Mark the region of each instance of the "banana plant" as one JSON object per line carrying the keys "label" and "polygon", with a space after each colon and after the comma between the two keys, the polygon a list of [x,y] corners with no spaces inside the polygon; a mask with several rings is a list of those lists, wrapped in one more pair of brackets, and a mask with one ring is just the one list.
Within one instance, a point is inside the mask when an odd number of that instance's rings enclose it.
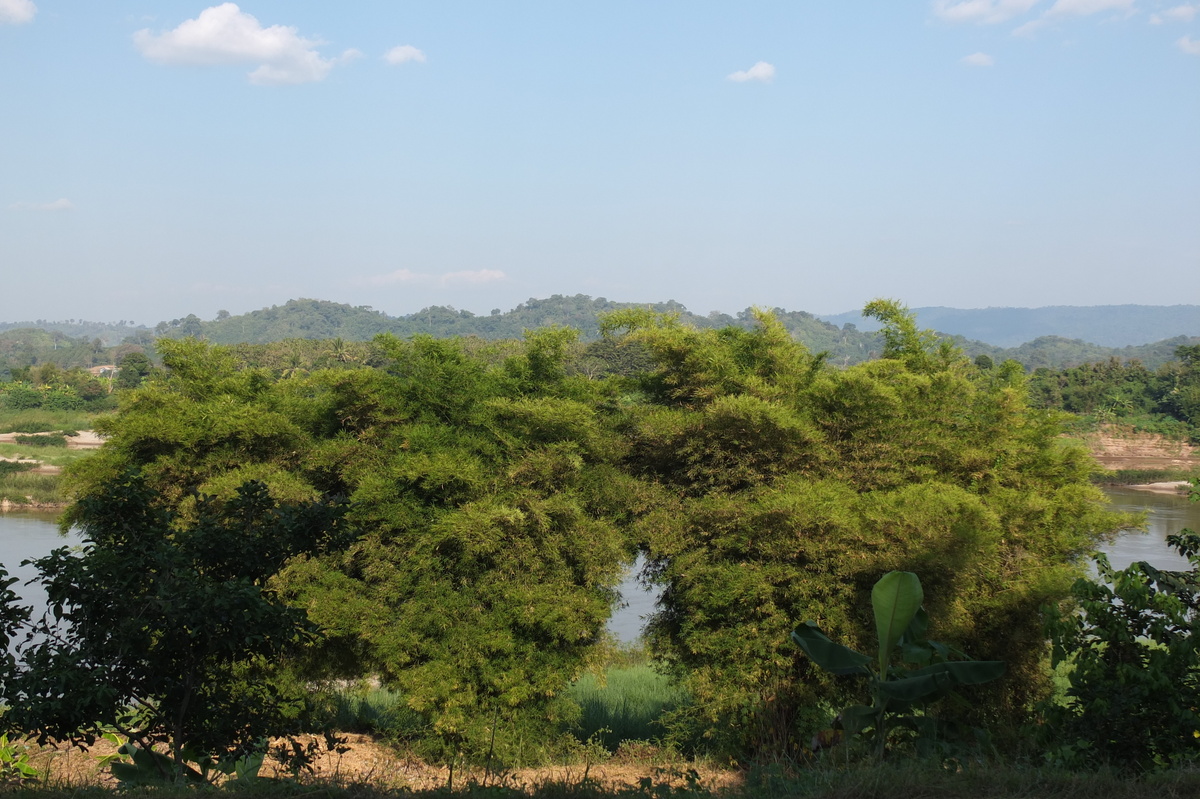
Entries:
{"label": "banana plant", "polygon": [[863,654],[828,639],[814,622],[808,621],[790,636],[819,667],[836,675],[858,675],[867,677],[870,684],[872,705],[849,705],[840,715],[842,726],[848,736],[873,730],[879,756],[884,754],[889,722],[902,722],[916,731],[920,738],[936,735],[936,724],[931,717],[910,715],[914,709],[946,695],[958,686],[984,683],[1002,676],[1005,662],[966,660],[962,653],[945,645],[924,639],[929,621],[922,606],[924,595],[919,578],[912,572],[893,571],[884,575],[872,589],[872,601],[879,649],[875,657]]}

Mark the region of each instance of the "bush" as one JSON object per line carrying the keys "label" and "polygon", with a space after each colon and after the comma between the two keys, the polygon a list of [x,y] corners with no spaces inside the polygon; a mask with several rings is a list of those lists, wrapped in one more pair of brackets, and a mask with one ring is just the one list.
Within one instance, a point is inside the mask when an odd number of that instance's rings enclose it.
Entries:
{"label": "bush", "polygon": [[17,435],[14,440],[19,444],[37,447],[67,447],[66,436],[61,433],[53,434]]}
{"label": "bush", "polygon": [[0,477],[19,472],[26,471],[32,468],[35,464],[31,462],[14,461],[0,460]]}
{"label": "bush", "polygon": [[39,408],[43,406],[44,394],[31,385],[20,383],[16,383],[5,387],[2,396],[3,406],[8,409],[17,410]]}

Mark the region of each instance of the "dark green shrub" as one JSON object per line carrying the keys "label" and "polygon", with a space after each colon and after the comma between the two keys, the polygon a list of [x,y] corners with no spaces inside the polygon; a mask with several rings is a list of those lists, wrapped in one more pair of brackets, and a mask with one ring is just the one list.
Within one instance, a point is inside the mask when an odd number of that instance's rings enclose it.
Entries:
{"label": "dark green shrub", "polygon": [[15,383],[6,387],[2,395],[3,406],[8,409],[14,410],[29,409],[42,407],[44,394],[29,384]]}
{"label": "dark green shrub", "polygon": [[[1200,656],[1200,536],[1187,529],[1168,537],[1168,543],[1191,562],[1189,571],[1163,571],[1141,561],[1119,571],[1112,569],[1104,555],[1097,556],[1098,579],[1079,579],[1072,590],[1078,609],[1049,613],[1048,626],[1055,665],[1064,672],[1067,684],[1064,700],[1047,703],[1044,707],[1047,757],[1067,767],[1109,765],[1142,771],[1195,761],[1200,754]],[[1195,480],[1190,499],[1200,501],[1200,480]]]}
{"label": "dark green shrub", "polygon": [[32,468],[36,464],[29,462],[24,462],[0,460],[0,477],[18,472],[26,471]]}
{"label": "dark green shrub", "polygon": [[14,438],[16,442],[23,445],[37,447],[63,447],[67,446],[66,436],[60,433],[55,433],[51,434],[18,435]]}

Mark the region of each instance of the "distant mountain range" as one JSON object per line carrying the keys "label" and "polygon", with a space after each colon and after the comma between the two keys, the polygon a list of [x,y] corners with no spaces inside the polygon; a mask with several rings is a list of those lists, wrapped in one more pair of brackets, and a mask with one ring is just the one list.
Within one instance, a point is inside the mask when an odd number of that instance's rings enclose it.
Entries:
{"label": "distant mountain range", "polygon": [[[616,302],[584,295],[558,296],[530,300],[509,311],[479,315],[445,306],[433,306],[412,314],[394,317],[371,308],[303,298],[235,316],[222,312],[217,319],[205,321],[194,315],[159,323],[153,330],[126,322],[98,323],[81,321],[0,323],[0,356],[8,352],[14,366],[27,359],[19,351],[44,360],[57,360],[54,353],[74,338],[76,347],[100,358],[99,345],[110,347],[121,343],[152,349],[155,337],[199,336],[218,344],[267,343],[291,338],[365,340],[386,332],[402,337],[423,334],[441,337],[460,335],[495,339],[520,337],[526,329],[555,325],[577,328],[585,341],[599,336],[597,315],[622,308],[641,307],[678,315],[684,323],[704,328],[753,325],[751,308],[732,315],[714,312],[700,317],[674,301],[653,304]],[[1175,346],[1200,342],[1200,305],[1156,306],[1117,306],[965,309],[915,308],[919,324],[949,336],[971,357],[986,354],[994,360],[1014,358],[1030,369],[1046,366],[1054,368],[1116,357],[1122,360],[1139,359],[1152,368],[1173,358]],[[844,365],[875,357],[883,347],[874,322],[855,312],[820,319],[808,312],[774,309],[777,316],[796,338],[815,352],[826,352],[831,362]],[[59,341],[39,341],[34,349],[21,328],[45,331]]]}
{"label": "distant mountain range", "polygon": [[[1036,308],[1009,308],[961,309],[942,307],[913,308],[921,327],[1001,347],[1013,347],[1047,336],[1075,339],[1106,347],[1120,347],[1145,344],[1177,336],[1200,336],[1200,305],[1149,306],[1143,305],[1117,305],[1113,306],[1051,306]],[[837,326],[852,322],[862,331],[878,330],[878,322],[863,319],[858,311],[821,317]]]}

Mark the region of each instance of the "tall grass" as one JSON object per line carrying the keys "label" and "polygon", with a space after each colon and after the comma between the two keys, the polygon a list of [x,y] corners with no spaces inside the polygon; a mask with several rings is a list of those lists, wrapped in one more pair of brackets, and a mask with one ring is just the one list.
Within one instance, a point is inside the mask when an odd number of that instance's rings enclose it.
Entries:
{"label": "tall grass", "polygon": [[1174,482],[1187,480],[1197,477],[1197,472],[1193,469],[1179,468],[1157,469],[1141,469],[1122,469],[1098,471],[1092,474],[1091,481],[1096,484],[1105,485],[1134,485],[1161,482]]}
{"label": "tall grass", "polygon": [[576,734],[581,741],[595,740],[614,753],[624,741],[661,741],[666,731],[662,722],[664,715],[687,703],[687,692],[671,685],[667,677],[659,672],[648,662],[634,665],[616,665],[608,667],[603,682],[591,674],[585,675],[570,688],[568,696],[580,706],[581,716]]}
{"label": "tall grass", "polygon": [[83,411],[75,411],[40,409],[22,409],[18,410],[0,409],[0,433],[31,433],[70,430],[83,430],[92,428],[96,419],[103,414],[88,413]]}
{"label": "tall grass", "polygon": [[60,489],[60,480],[58,475],[40,474],[27,471],[20,471],[0,475],[0,500],[6,499],[15,504],[26,504],[30,503],[42,505],[60,504],[66,501]]}
{"label": "tall grass", "polygon": [[337,731],[360,733],[395,742],[412,739],[424,729],[425,722],[421,715],[409,708],[402,695],[384,688],[368,687],[351,687],[334,691],[331,696],[331,724]]}

